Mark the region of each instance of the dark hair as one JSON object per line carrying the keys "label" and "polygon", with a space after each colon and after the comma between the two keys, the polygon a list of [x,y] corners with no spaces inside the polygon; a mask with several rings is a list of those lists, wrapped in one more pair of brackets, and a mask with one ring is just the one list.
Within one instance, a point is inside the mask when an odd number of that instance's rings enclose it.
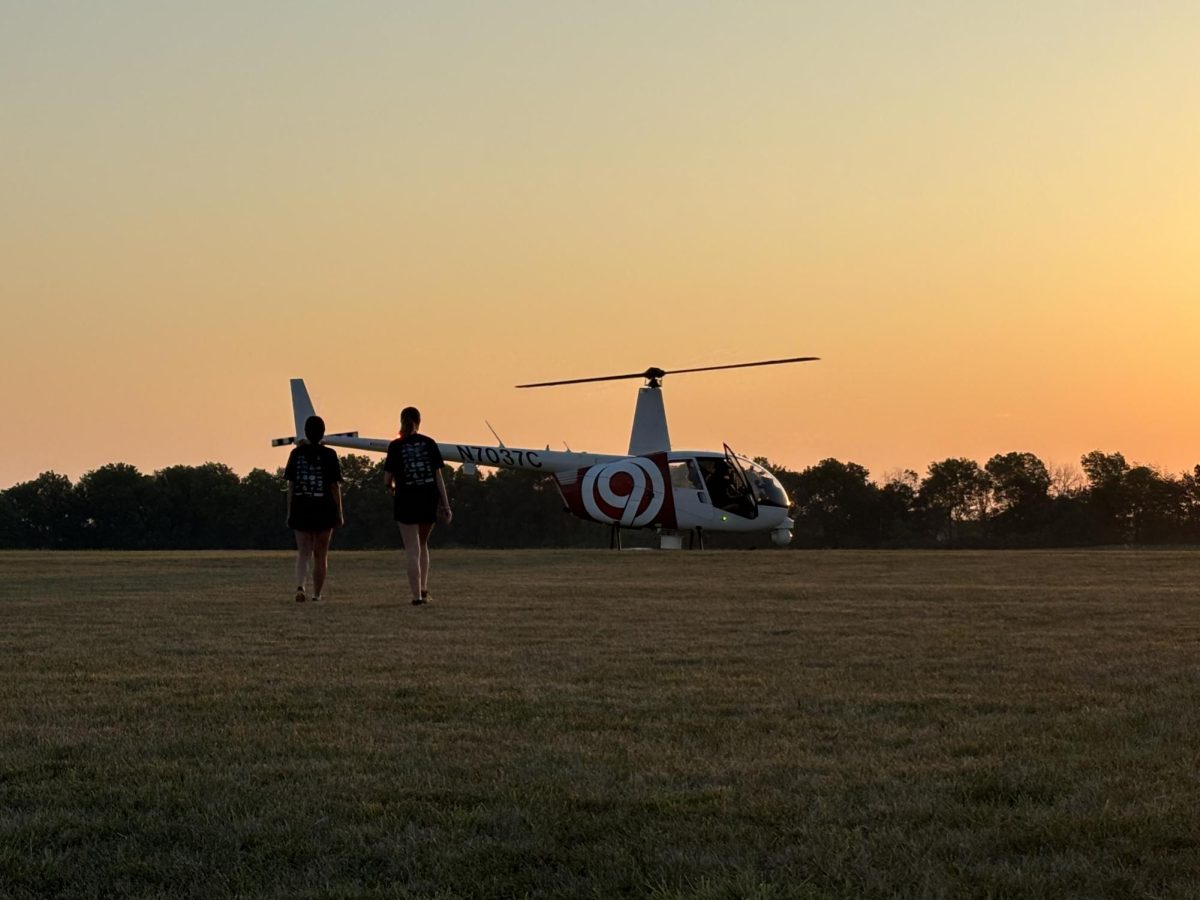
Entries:
{"label": "dark hair", "polygon": [[421,416],[419,410],[414,407],[410,406],[404,408],[401,412],[400,416],[402,433],[409,433],[419,426],[421,421]]}
{"label": "dark hair", "polygon": [[321,417],[314,415],[307,418],[304,427],[305,436],[311,444],[315,444],[321,441],[325,434],[325,423]]}

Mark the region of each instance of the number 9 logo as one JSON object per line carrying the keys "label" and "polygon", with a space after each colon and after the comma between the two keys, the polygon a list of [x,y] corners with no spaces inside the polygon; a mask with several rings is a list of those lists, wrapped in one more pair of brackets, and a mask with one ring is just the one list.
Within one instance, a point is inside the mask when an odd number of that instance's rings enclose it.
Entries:
{"label": "number 9 logo", "polygon": [[589,515],[600,521],[627,527],[641,527],[651,523],[662,510],[665,492],[665,483],[661,470],[650,460],[642,458],[632,458],[593,466],[584,473],[581,488],[582,501]]}

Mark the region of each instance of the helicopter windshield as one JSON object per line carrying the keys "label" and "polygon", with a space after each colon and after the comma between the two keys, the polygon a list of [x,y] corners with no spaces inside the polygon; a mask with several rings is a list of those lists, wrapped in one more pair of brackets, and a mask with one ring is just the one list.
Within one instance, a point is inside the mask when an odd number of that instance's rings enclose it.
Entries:
{"label": "helicopter windshield", "polygon": [[776,478],[764,466],[743,457],[737,457],[745,473],[757,502],[762,505],[779,507],[786,509],[791,505],[785,490]]}

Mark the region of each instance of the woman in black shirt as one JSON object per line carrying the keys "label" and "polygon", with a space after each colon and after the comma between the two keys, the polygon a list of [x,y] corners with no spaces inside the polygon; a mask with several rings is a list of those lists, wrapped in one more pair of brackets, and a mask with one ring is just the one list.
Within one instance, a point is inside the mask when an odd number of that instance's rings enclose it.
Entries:
{"label": "woman in black shirt", "polygon": [[333,528],[344,525],[344,516],[341,489],[342,476],[336,451],[319,443],[325,434],[325,424],[319,416],[310,416],[305,423],[306,442],[296,446],[290,454],[285,471],[288,488],[288,527],[295,531],[297,546],[295,601],[306,601],[305,582],[311,558],[313,585],[312,601],[319,601],[327,572],[327,561]]}
{"label": "woman in black shirt", "polygon": [[416,408],[408,407],[401,411],[401,436],[390,443],[384,467],[384,484],[394,495],[394,517],[399,526],[406,555],[407,574],[414,606],[429,602],[428,579],[430,565],[428,541],[436,520],[448,525],[452,516],[442,472],[445,465],[437,443],[427,436],[419,434],[420,414]]}

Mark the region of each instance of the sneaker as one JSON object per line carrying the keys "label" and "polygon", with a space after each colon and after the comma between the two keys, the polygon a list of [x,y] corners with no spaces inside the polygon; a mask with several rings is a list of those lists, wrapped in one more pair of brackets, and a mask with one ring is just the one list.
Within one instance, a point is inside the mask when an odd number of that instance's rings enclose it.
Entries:
{"label": "sneaker", "polygon": [[417,606],[422,605],[427,603],[428,601],[427,597],[423,596],[421,597],[414,597],[411,601],[412,605]]}
{"label": "sneaker", "polygon": [[320,595],[318,594],[310,598],[311,602],[317,602],[321,600],[322,599]]}
{"label": "sneaker", "polygon": [[305,602],[306,596],[303,588],[297,588],[294,598],[296,602]]}

